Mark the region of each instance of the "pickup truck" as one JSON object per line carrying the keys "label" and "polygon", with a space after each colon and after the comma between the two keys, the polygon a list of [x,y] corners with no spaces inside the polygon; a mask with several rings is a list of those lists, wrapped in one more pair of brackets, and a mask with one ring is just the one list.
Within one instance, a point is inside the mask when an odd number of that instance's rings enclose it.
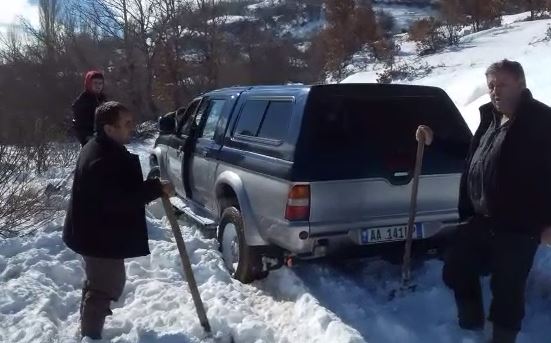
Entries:
{"label": "pickup truck", "polygon": [[401,256],[406,233],[413,171],[416,152],[415,131],[420,124],[429,125],[435,132],[435,142],[426,149],[419,188],[414,238],[414,251],[424,256],[435,251],[434,237],[445,228],[455,225],[459,221],[457,207],[460,177],[472,135],[461,115],[446,93],[441,89],[422,86],[369,84],[307,85],[236,87],[216,90],[197,97],[187,107],[159,120],[160,133],[150,158],[151,170],[149,177],[159,177],[171,181],[175,186],[181,210],[212,233],[218,239],[225,264],[233,277],[246,283],[266,276],[269,271],[281,266],[291,258],[314,258],[361,251],[362,256]]}

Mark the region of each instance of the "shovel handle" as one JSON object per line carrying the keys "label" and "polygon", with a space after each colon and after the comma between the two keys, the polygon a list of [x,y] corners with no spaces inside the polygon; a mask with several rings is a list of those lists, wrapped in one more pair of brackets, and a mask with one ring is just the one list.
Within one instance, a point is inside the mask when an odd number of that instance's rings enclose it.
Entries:
{"label": "shovel handle", "polygon": [[416,158],[414,170],[410,204],[407,234],[406,239],[403,259],[402,274],[402,285],[408,287],[411,280],[411,255],[413,236],[413,231],[415,228],[415,221],[417,206],[417,200],[419,181],[421,172],[424,153],[425,141],[425,136],[423,134],[418,141]]}
{"label": "shovel handle", "polygon": [[202,300],[201,299],[200,295],[186,248],[178,222],[170,201],[167,196],[162,196],[162,203],[171,227],[177,246],[183,267],[185,276],[192,296],[201,325],[207,333],[211,333],[211,329]]}

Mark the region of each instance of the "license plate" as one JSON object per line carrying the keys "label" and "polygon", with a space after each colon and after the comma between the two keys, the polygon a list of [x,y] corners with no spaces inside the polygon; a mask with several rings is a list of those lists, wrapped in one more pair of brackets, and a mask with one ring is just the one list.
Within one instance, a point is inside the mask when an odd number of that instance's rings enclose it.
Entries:
{"label": "license plate", "polygon": [[[407,236],[407,225],[402,225],[398,226],[394,226],[377,228],[371,228],[363,229],[361,233],[361,238],[362,244],[372,244],[388,242],[397,241],[404,241]],[[423,238],[422,225],[421,223],[416,223],[414,226],[413,239],[419,239]]]}

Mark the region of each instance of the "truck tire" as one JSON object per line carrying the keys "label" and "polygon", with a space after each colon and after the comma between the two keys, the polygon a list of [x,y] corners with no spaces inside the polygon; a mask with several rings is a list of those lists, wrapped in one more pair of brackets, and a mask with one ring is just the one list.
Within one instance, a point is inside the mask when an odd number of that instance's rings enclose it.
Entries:
{"label": "truck tire", "polygon": [[262,270],[262,258],[259,250],[246,244],[244,232],[244,227],[241,212],[235,207],[228,207],[223,211],[218,231],[218,238],[225,265],[232,277],[243,283],[250,283],[256,280],[264,278],[268,275],[268,272]]}

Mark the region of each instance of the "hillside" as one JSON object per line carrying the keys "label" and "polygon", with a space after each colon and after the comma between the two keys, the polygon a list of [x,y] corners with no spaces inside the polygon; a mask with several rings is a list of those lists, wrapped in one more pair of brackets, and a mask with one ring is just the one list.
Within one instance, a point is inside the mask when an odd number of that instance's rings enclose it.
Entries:
{"label": "hillside", "polygon": [[[411,42],[403,42],[401,56],[398,57],[398,64],[403,63],[415,66],[421,66],[425,69],[431,69],[430,73],[421,77],[414,77],[409,80],[397,80],[396,83],[405,83],[435,86],[443,88],[449,95],[463,114],[468,124],[473,131],[479,123],[478,107],[489,101],[486,88],[484,72],[491,63],[505,58],[518,61],[523,64],[527,78],[528,86],[532,91],[535,98],[551,105],[551,69],[546,67],[551,61],[551,43],[550,38],[546,36],[548,28],[551,27],[551,20],[542,20],[531,22],[521,21],[530,15],[527,13],[504,17],[502,26],[488,30],[464,36],[459,46],[455,48],[450,48],[440,53],[419,58],[415,53],[415,45]],[[363,71],[350,76],[342,82],[352,83],[375,82],[383,67],[372,63]]]}

